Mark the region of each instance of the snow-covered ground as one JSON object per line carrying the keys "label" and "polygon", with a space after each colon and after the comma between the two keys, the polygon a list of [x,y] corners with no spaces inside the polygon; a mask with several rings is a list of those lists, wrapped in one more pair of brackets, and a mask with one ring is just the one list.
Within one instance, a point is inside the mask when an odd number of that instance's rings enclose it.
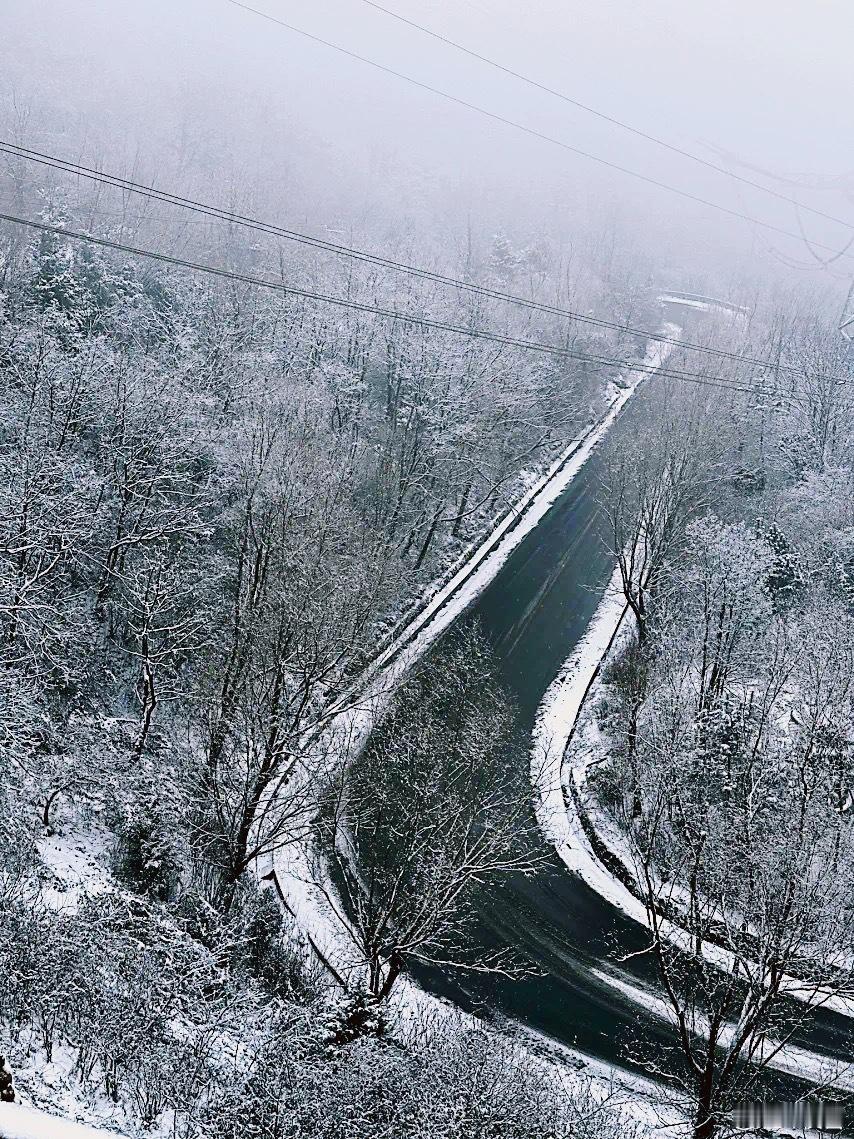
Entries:
{"label": "snow-covered ground", "polygon": [[106,1131],[41,1112],[33,1108],[18,1104],[0,1103],[0,1139],[117,1139],[121,1139],[120,1133],[113,1131]]}
{"label": "snow-covered ground", "polygon": [[107,828],[91,825],[85,829],[59,830],[40,839],[37,846],[42,863],[51,876],[42,889],[41,899],[55,910],[75,910],[84,897],[90,897],[109,891],[108,850],[113,838]]}
{"label": "snow-covered ground", "polygon": [[[15,1076],[16,1092],[20,1101],[14,1104],[0,1103],[0,1139],[104,1139],[124,1136],[122,1110],[106,1097],[83,1093],[75,1071],[76,1057],[74,1049],[64,1044],[54,1044],[52,1060],[48,1061],[36,1038],[23,1035],[18,1043],[7,1046]],[[112,837],[109,831],[97,823],[72,828],[67,818],[57,831],[40,839],[37,845],[45,874],[39,899],[58,912],[75,911],[84,900],[110,890],[109,854]],[[72,1116],[99,1121],[110,1130],[74,1121]]]}

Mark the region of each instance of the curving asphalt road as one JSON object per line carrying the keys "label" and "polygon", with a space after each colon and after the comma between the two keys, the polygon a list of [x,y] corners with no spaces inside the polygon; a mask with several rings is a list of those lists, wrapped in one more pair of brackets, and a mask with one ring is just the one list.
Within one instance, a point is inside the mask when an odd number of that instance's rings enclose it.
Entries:
{"label": "curving asphalt road", "polygon": [[[633,1069],[646,1049],[659,1050],[673,1040],[664,1024],[590,972],[594,965],[656,987],[653,966],[646,957],[618,967],[616,951],[637,950],[645,944],[644,931],[589,888],[554,856],[549,865],[531,878],[515,880],[483,898],[478,935],[484,947],[514,945],[540,966],[545,974],[517,981],[466,974],[462,979],[425,970],[418,975],[423,985],[474,1012],[503,1015],[612,1064]],[[537,527],[521,542],[489,586],[476,599],[460,620],[477,623],[493,647],[500,677],[515,702],[518,731],[530,738],[539,701],[591,621],[614,567],[606,547],[605,521],[598,500],[604,450],[598,449]],[[854,1034],[850,1020],[822,1011],[798,1044],[847,1063],[854,1059]],[[666,398],[665,382],[652,377],[630,402],[610,431],[612,441],[635,430],[649,413],[650,403]],[[777,1091],[795,1086],[780,1079]]]}

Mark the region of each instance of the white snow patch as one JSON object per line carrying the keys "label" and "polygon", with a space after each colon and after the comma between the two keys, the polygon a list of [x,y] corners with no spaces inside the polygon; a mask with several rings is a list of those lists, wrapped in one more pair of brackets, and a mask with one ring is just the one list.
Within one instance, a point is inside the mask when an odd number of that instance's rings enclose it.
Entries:
{"label": "white snow patch", "polygon": [[117,1139],[118,1132],[102,1130],[44,1113],[33,1108],[18,1104],[0,1103],[0,1139]]}
{"label": "white snow patch", "polygon": [[109,891],[108,849],[113,836],[104,828],[92,825],[84,830],[46,835],[37,842],[37,849],[43,863],[52,874],[52,880],[43,887],[41,895],[45,903],[55,910],[75,910],[83,899]]}
{"label": "white snow patch", "polygon": [[[543,831],[558,848],[562,858],[566,861],[563,848],[573,849],[577,831],[565,804],[562,772],[565,752],[586,696],[615,637],[626,612],[626,604],[621,589],[620,571],[617,566],[586,633],[544,696],[536,718],[531,751],[531,773],[535,791],[537,817]],[[581,867],[568,862],[570,869],[577,870]]]}
{"label": "white snow patch", "polygon": [[676,296],[665,295],[658,298],[662,303],[669,304],[676,304],[704,311],[710,311],[714,306],[708,302]]}

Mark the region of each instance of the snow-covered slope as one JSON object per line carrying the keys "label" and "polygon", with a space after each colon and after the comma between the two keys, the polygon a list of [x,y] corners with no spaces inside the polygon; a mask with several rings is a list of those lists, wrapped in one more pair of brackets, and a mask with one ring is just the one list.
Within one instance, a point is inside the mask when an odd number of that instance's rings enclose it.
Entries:
{"label": "snow-covered slope", "polygon": [[0,1139],[117,1139],[120,1133],[104,1131],[44,1113],[23,1105],[1,1103],[0,1108]]}

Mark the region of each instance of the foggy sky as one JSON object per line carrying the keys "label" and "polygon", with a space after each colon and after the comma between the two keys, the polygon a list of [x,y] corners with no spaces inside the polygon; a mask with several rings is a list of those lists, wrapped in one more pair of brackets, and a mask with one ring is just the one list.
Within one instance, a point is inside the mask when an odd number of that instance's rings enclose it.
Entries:
{"label": "foggy sky", "polygon": [[[390,208],[377,190],[385,163],[413,173],[412,199],[434,186],[459,187],[463,202],[470,184],[522,205],[529,197],[601,201],[632,225],[646,220],[702,250],[717,246],[763,251],[765,244],[810,263],[803,244],[767,235],[519,133],[304,39],[221,0],[0,0],[2,95],[6,112],[43,100],[63,106],[71,133],[86,132],[108,168],[183,148],[169,179],[201,175],[193,166],[194,147],[215,153],[287,195],[289,182],[314,185],[319,209],[347,187],[362,195],[361,209]],[[384,0],[387,6],[605,112],[839,216],[854,219],[854,123],[851,116],[854,6],[847,0],[530,0]],[[440,88],[616,162],[789,229],[798,229],[795,210],[519,84],[353,0],[251,0],[254,6]],[[804,215],[803,223],[813,238],[840,247],[849,234],[841,227]],[[357,167],[370,176],[352,182]]]}

